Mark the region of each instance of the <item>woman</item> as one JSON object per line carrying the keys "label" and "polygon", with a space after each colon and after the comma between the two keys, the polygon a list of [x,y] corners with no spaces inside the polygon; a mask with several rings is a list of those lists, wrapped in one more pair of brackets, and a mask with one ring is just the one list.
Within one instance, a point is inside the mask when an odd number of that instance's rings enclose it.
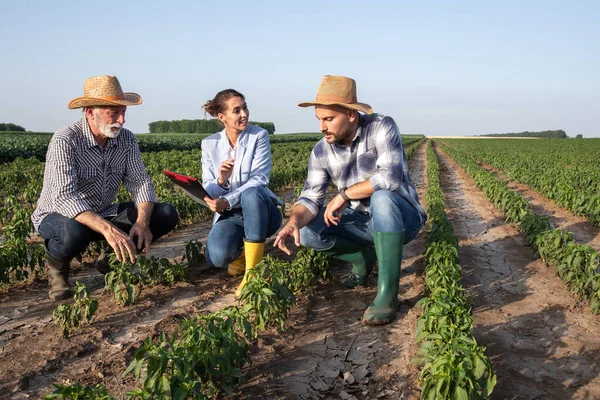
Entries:
{"label": "woman", "polygon": [[[206,203],[215,214],[206,245],[206,258],[213,266],[222,268],[229,264],[228,273],[233,275],[247,274],[263,257],[265,240],[279,229],[282,222],[282,215],[277,206],[284,204],[267,186],[270,177],[271,163],[270,145],[268,133],[265,129],[248,124],[249,112],[244,96],[235,90],[229,89],[220,92],[203,106],[207,113],[216,118],[224,125],[225,129],[202,140],[202,178],[204,187],[212,199],[205,198]],[[235,293],[238,297],[246,281],[246,275]]]}

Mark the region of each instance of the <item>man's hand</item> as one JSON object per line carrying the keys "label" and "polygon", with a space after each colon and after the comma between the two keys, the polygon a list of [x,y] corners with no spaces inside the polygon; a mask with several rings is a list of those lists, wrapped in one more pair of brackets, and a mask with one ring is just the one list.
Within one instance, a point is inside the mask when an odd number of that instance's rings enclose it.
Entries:
{"label": "man's hand", "polygon": [[299,231],[298,227],[294,224],[288,223],[281,229],[274,242],[273,247],[277,246],[284,252],[289,255],[291,255],[291,251],[287,248],[286,243],[286,239],[291,235],[294,239],[294,244],[298,247],[300,246],[300,242]]}
{"label": "man's hand", "polygon": [[134,264],[136,252],[135,246],[131,238],[121,230],[109,223],[106,230],[102,232],[109,245],[113,248],[117,259],[121,262],[125,262],[128,256],[131,263]]}
{"label": "man's hand", "polygon": [[346,207],[348,203],[340,196],[342,195],[337,195],[330,201],[326,208],[324,215],[324,221],[329,228],[332,224],[337,226],[341,219],[343,211]]}
{"label": "man's hand", "polygon": [[220,166],[218,172],[218,183],[221,185],[225,185],[231,176],[233,171],[234,163],[235,165],[235,160],[231,159],[230,159],[223,161]]}
{"label": "man's hand", "polygon": [[204,200],[207,204],[211,211],[215,212],[220,213],[224,210],[230,207],[229,201],[223,198],[214,199],[210,199],[207,197],[205,197]]}
{"label": "man's hand", "polygon": [[132,241],[134,237],[137,237],[137,249],[141,249],[144,254],[146,254],[150,248],[152,242],[153,236],[148,226],[144,223],[138,221],[134,224],[130,230],[129,237]]}

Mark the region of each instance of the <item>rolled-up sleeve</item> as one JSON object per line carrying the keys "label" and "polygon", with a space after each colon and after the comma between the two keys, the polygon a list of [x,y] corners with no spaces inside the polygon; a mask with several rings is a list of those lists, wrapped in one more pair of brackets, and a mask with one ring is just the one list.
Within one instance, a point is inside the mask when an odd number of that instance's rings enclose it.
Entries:
{"label": "rolled-up sleeve", "polygon": [[134,138],[129,152],[127,158],[126,172],[124,178],[124,182],[125,186],[130,193],[136,205],[137,206],[145,202],[158,202],[153,184],[146,170],[142,160],[137,140]]}
{"label": "rolled-up sleeve", "polygon": [[51,193],[55,193],[55,206],[57,212],[69,218],[74,218],[83,212],[93,209],[78,193],[77,179],[77,173],[72,162],[75,157],[75,150],[73,145],[69,141],[61,139],[51,141],[47,154],[45,175],[48,176],[48,184]]}
{"label": "rolled-up sleeve", "polygon": [[376,145],[378,156],[376,164],[377,168],[376,172],[370,177],[370,183],[374,190],[387,190],[394,191],[401,186],[403,177],[403,169],[402,165],[403,159],[403,147],[398,127],[391,117],[386,117],[382,120],[380,129],[384,130],[385,134],[376,136]]}
{"label": "rolled-up sleeve", "polygon": [[300,204],[308,208],[315,217],[324,203],[327,189],[331,180],[330,176],[326,169],[321,164],[320,159],[317,155],[318,151],[318,145],[311,153],[308,165],[308,175],[303,189],[298,200],[293,206]]}

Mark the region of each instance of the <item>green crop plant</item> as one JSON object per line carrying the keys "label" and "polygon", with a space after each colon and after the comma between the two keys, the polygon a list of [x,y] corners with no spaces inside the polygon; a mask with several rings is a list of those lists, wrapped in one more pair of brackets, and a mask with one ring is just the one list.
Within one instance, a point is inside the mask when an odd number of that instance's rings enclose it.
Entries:
{"label": "green crop plant", "polygon": [[184,257],[189,263],[196,264],[201,262],[205,260],[205,257],[202,251],[204,246],[199,240],[192,240],[187,242],[185,248],[185,253]]}
{"label": "green crop plant", "polygon": [[119,262],[114,253],[109,256],[109,263],[111,267],[111,271],[105,275],[105,286],[104,290],[112,293],[116,301],[123,306],[131,304],[138,298],[141,292],[141,288],[138,284],[139,280],[138,276],[133,272],[133,265],[126,262]]}
{"label": "green crop plant", "polygon": [[270,326],[277,326],[282,330],[286,327],[284,322],[292,305],[295,304],[295,297],[291,288],[290,275],[287,268],[288,264],[268,256],[255,267],[247,272],[247,283],[242,289],[240,296],[240,300],[244,305],[244,312],[253,316],[253,321],[256,328],[261,331]]}
{"label": "green crop plant", "polygon": [[76,382],[77,383],[54,384],[52,385],[56,388],[55,391],[43,398],[45,400],[114,400],[114,398],[108,394],[106,388],[100,384],[93,386],[86,386]]}
{"label": "green crop plant", "polygon": [[[242,369],[250,360],[249,353],[250,347],[248,341],[250,337],[249,323],[238,308],[231,308],[215,313],[184,320],[171,338],[162,332],[156,343],[149,338],[135,354],[129,366],[123,375],[133,373],[137,380],[142,380],[142,388],[130,394],[135,398],[202,399],[217,397],[221,392],[232,394],[235,387],[239,385],[243,376]],[[145,372],[141,372],[145,365]]]}
{"label": "green crop plant", "polygon": [[77,281],[76,286],[73,297],[75,301],[72,305],[66,304],[59,304],[53,312],[53,318],[56,324],[62,328],[64,337],[69,337],[71,331],[75,328],[79,328],[84,322],[88,323],[92,323],[95,318],[95,314],[98,307],[98,300],[89,297],[89,290],[86,285]]}

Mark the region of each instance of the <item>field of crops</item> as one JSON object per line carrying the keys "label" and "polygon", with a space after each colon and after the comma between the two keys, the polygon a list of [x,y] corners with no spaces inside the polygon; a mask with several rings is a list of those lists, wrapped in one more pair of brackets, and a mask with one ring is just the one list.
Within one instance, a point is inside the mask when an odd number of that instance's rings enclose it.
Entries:
{"label": "field of crops", "polygon": [[[377,399],[600,398],[600,256],[600,157],[600,140],[480,140],[403,137],[412,179],[429,216],[428,226],[404,250],[397,319],[381,329],[362,325],[359,318],[376,294],[376,274],[366,288],[344,289],[338,281],[351,267],[303,248],[289,257],[267,243],[267,255],[238,300],[232,295],[240,280],[208,267],[201,252],[210,227],[210,213],[178,191],[162,172],[164,168],[195,176],[201,176],[199,143],[205,135],[139,135],[142,157],[161,200],[175,205],[181,217],[179,229],[157,242],[149,256],[140,258],[136,268],[113,261],[113,271],[104,278],[91,265],[98,253],[93,246],[73,266],[72,283],[78,282],[73,300],[58,306],[47,299],[44,257],[39,238],[32,234],[29,218],[40,193],[48,134],[18,136],[0,134],[0,286],[0,392],[11,398],[149,399],[154,398]],[[271,135],[273,167],[270,186],[285,202],[287,216],[304,180],[308,155],[319,135]],[[129,195],[122,190],[118,198],[125,201]]]}

